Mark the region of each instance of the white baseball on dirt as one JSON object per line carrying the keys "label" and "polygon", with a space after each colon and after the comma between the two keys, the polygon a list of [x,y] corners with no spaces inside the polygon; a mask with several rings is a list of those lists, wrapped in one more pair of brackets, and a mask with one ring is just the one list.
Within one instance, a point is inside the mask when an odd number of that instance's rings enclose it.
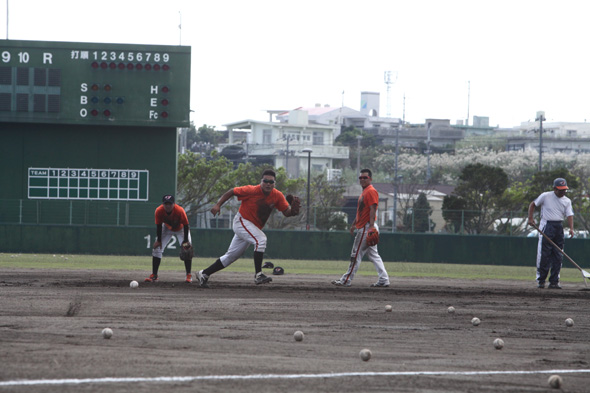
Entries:
{"label": "white baseball on dirt", "polygon": [[112,329],[108,328],[104,328],[102,331],[102,335],[104,339],[110,339],[112,337],[113,333]]}
{"label": "white baseball on dirt", "polygon": [[481,322],[479,318],[475,317],[473,318],[472,318],[471,322],[473,326],[477,326],[480,325]]}
{"label": "white baseball on dirt", "polygon": [[562,387],[563,382],[562,378],[558,375],[551,375],[548,379],[548,384],[553,388],[558,389]]}
{"label": "white baseball on dirt", "polygon": [[134,280],[130,282],[130,287],[133,288],[133,289],[138,288],[139,284],[137,281]]}
{"label": "white baseball on dirt", "polygon": [[504,346],[504,341],[502,339],[498,338],[496,338],[493,342],[494,347],[499,350],[501,350]]}
{"label": "white baseball on dirt", "polygon": [[295,341],[302,341],[304,337],[304,333],[301,331],[295,331],[294,336]]}
{"label": "white baseball on dirt", "polygon": [[451,307],[448,307],[447,311],[449,312],[447,313],[453,313],[455,312],[455,308],[453,306],[449,306]]}
{"label": "white baseball on dirt", "polygon": [[370,350],[368,349],[362,349],[359,354],[360,358],[364,361],[368,361],[371,358],[372,354]]}
{"label": "white baseball on dirt", "polygon": [[569,318],[568,317],[565,321],[566,326],[568,327],[572,327],[574,324],[574,323],[573,319]]}
{"label": "white baseball on dirt", "polygon": [[391,312],[392,310],[392,306],[390,305],[386,305],[385,307],[385,311],[387,312]]}

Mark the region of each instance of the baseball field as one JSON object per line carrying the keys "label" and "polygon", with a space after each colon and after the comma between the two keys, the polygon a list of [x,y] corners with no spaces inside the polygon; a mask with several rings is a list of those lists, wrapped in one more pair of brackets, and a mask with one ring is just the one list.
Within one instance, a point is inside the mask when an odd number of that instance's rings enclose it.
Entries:
{"label": "baseball field", "polygon": [[[372,264],[365,260],[351,288],[335,287],[329,283],[345,272],[347,261],[272,261],[286,270],[269,284],[254,286],[251,260],[245,259],[210,277],[210,290],[184,283],[182,261],[173,256],[164,256],[159,282],[151,285],[142,281],[150,272],[150,258],[61,255],[0,254],[0,392],[150,392],[157,391],[190,392],[511,392],[590,392],[590,294],[577,270],[567,268],[562,271],[562,290],[537,289],[534,282],[534,267],[466,266],[385,262],[392,284],[387,288],[369,288],[376,278]],[[548,385],[549,376],[557,374],[563,379],[559,391]],[[195,259],[192,270],[203,269],[214,260]],[[364,349],[371,350],[371,358],[364,362],[358,354]],[[114,332],[111,339],[103,338],[101,331],[108,327]],[[493,343],[496,338],[504,340],[504,348],[496,349]],[[304,333],[303,341],[294,340],[296,330]],[[128,283],[137,279],[139,287],[133,290]],[[568,317],[575,322],[570,328],[564,323]],[[475,316],[482,322],[476,327],[471,322]]]}

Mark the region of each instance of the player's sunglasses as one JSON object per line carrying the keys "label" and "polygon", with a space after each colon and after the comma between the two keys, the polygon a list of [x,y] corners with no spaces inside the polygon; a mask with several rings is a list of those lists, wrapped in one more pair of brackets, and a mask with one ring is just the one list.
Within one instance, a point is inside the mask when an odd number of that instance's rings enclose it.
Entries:
{"label": "player's sunglasses", "polygon": [[359,176],[359,180],[365,180],[370,178],[367,176]]}
{"label": "player's sunglasses", "polygon": [[261,180],[265,183],[272,184],[276,183],[275,182],[275,180],[265,179]]}

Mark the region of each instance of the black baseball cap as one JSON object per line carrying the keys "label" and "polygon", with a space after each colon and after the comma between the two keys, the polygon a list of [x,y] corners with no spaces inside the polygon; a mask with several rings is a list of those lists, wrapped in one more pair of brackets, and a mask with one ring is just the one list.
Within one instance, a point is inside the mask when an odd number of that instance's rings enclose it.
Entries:
{"label": "black baseball cap", "polygon": [[553,187],[560,190],[565,190],[569,189],[567,185],[566,180],[562,178],[557,178],[554,180]]}
{"label": "black baseball cap", "polygon": [[162,202],[165,203],[174,203],[175,201],[174,196],[172,195],[164,195],[162,199]]}

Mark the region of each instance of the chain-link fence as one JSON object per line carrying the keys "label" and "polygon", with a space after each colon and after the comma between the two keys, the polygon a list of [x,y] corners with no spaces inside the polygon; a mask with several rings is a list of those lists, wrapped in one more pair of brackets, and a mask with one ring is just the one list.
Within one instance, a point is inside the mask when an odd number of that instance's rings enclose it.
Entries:
{"label": "chain-link fence", "polygon": [[[0,223],[7,224],[70,225],[105,226],[154,226],[154,212],[160,203],[136,202],[115,202],[82,200],[45,200],[14,199],[0,201]],[[382,232],[469,234],[493,234],[513,236],[525,236],[536,234],[526,224],[526,213],[520,212],[485,213],[470,210],[398,209],[394,219],[393,209],[378,212],[377,222]],[[356,207],[334,207],[302,206],[300,216],[287,218],[275,211],[266,223],[265,229],[315,230],[320,231],[347,231],[356,217]],[[240,204],[227,204],[222,210],[221,214],[215,217],[207,210],[189,214],[189,221],[192,228],[230,228]]]}

